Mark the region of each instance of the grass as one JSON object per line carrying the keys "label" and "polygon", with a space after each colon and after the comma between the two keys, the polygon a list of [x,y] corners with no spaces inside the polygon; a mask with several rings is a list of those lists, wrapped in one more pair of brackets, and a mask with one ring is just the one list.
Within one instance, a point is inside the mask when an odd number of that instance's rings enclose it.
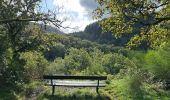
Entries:
{"label": "grass", "polygon": [[78,89],[74,90],[74,88],[72,92],[72,90],[66,91],[60,91],[60,90],[55,92],[55,95],[51,95],[51,90],[49,89],[38,97],[38,100],[111,100],[111,97],[110,96],[105,94],[101,91],[100,90],[100,94],[97,94],[95,90],[95,89],[90,88],[86,88],[84,89]]}
{"label": "grass", "polygon": [[[2,87],[0,87],[0,100],[25,100],[23,99],[32,100],[170,100],[170,91],[166,90],[162,89],[164,88],[159,87],[159,84],[141,84],[136,81],[134,80],[136,79],[130,80],[127,78],[128,79],[123,78],[125,79],[115,79],[111,81],[109,85],[107,85],[107,87],[98,89],[100,94],[98,94],[96,93],[95,88],[77,88],[71,87],[73,88],[60,87],[56,87],[55,95],[52,96],[51,93],[51,87],[49,86],[45,86],[38,83],[32,83],[28,85],[26,85],[24,91],[18,92],[13,88],[8,86]],[[31,95],[36,94],[33,96]]]}
{"label": "grass", "polygon": [[42,83],[38,82],[31,82],[30,84],[26,84],[21,86],[20,84],[20,86],[18,85],[19,86],[15,85],[15,86],[4,84],[6,85],[1,85],[0,88],[0,100],[24,100],[28,98],[28,100],[33,100],[31,99],[30,99],[32,94],[36,94],[34,97],[41,93],[42,90],[43,92],[43,88]]}
{"label": "grass", "polygon": [[17,91],[16,93],[16,89],[15,91],[14,88],[9,86],[2,86],[4,87],[0,87],[0,100],[21,100],[22,98],[22,94],[21,92],[19,96]]}
{"label": "grass", "polygon": [[154,84],[140,83],[136,81],[138,80],[134,79],[125,78],[123,79],[116,79],[112,80],[112,81],[104,90],[107,94],[111,95],[113,100],[170,100],[170,91],[168,90],[162,89],[164,88],[159,87],[159,84]]}
{"label": "grass", "polygon": [[49,86],[45,86],[35,82],[33,82],[30,84],[25,85],[23,90],[19,92],[14,91],[15,87],[7,87],[9,86],[1,87],[0,90],[0,100],[25,100],[23,99],[32,100],[111,100],[110,96],[105,94],[104,93],[102,88],[99,89],[100,94],[97,94],[95,90],[95,88],[73,88],[75,87],[70,88],[62,87],[56,87],[56,91],[54,96],[51,95],[51,87]]}

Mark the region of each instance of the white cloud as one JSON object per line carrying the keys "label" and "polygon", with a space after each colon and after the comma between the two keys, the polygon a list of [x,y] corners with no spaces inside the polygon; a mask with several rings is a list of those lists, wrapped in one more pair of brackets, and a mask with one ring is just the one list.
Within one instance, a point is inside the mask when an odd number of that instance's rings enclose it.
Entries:
{"label": "white cloud", "polygon": [[[75,28],[73,29],[69,29],[71,28],[64,29],[65,34],[66,33],[69,33],[74,32],[83,31],[87,25],[95,21],[93,20],[81,20],[77,21],[69,21],[65,22],[64,26],[68,26],[72,28]],[[76,27],[77,27],[77,28],[76,29]]]}
{"label": "white cloud", "polygon": [[80,5],[79,0],[54,0],[53,3],[55,5],[61,7],[65,7],[63,8],[67,11],[71,11],[80,12],[80,13],[84,11],[85,9]]}
{"label": "white cloud", "polygon": [[67,33],[78,31],[80,31],[84,30],[84,29],[86,26],[87,25],[95,21],[93,20],[92,19],[90,15],[92,15],[88,13],[90,12],[86,10],[88,9],[86,9],[80,4],[80,0],[53,0],[53,5],[55,5],[55,6],[63,8],[59,17],[62,19],[62,18],[66,17],[68,18],[66,22],[62,25],[67,26],[68,26],[72,28],[79,27],[79,29],[64,29],[64,32]]}

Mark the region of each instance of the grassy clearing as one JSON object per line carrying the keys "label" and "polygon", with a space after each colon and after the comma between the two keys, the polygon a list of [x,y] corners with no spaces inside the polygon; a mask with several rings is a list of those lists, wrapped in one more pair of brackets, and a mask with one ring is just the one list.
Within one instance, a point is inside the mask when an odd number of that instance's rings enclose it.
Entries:
{"label": "grassy clearing", "polygon": [[114,79],[104,88],[100,88],[99,91],[100,94],[97,94],[95,90],[95,88],[77,88],[71,87],[73,88],[61,87],[56,87],[55,95],[53,97],[51,94],[51,87],[49,86],[45,86],[41,83],[38,83],[34,82],[30,84],[25,86],[23,91],[18,93],[11,89],[11,87],[6,87],[0,88],[0,100],[26,100],[24,99],[31,100],[170,100],[170,91],[164,89],[159,86],[160,84],[157,83],[153,84],[139,83],[134,79],[125,78],[123,79]]}
{"label": "grassy clearing", "polygon": [[111,97],[110,96],[103,93],[102,89],[100,90],[100,94],[97,94],[95,90],[95,89],[90,88],[78,89],[73,89],[73,92],[72,90],[64,91],[66,90],[62,91],[63,90],[56,91],[54,96],[51,95],[51,88],[47,88],[49,89],[47,90],[43,93],[40,95],[39,94],[38,100],[111,100]]}
{"label": "grassy clearing", "polygon": [[112,100],[170,100],[170,91],[164,89],[158,86],[161,84],[156,83],[152,84],[142,83],[143,84],[136,82],[138,81],[132,80],[130,80],[127,78],[123,79],[116,79],[112,80],[112,81],[103,91],[107,94],[109,94],[112,98]]}

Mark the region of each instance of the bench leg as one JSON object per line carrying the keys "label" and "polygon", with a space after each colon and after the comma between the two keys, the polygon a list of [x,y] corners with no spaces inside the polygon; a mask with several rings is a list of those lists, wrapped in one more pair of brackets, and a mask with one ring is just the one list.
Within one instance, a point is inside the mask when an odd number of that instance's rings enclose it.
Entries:
{"label": "bench leg", "polygon": [[52,89],[52,95],[54,95],[55,91],[55,86],[53,84]]}
{"label": "bench leg", "polygon": [[98,92],[99,88],[97,85],[96,89],[96,93],[99,93],[99,90]]}
{"label": "bench leg", "polygon": [[96,91],[99,95],[99,90],[98,92],[99,88],[99,79],[97,82]]}

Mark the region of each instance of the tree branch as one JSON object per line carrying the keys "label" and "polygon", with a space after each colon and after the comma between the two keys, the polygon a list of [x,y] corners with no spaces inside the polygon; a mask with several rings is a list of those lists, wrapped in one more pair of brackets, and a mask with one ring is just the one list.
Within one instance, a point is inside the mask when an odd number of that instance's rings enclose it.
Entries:
{"label": "tree branch", "polygon": [[154,25],[159,23],[163,21],[170,20],[170,17],[166,17],[164,18],[155,18],[157,21],[153,23]]}
{"label": "tree branch", "polygon": [[57,22],[58,23],[62,21],[57,20],[53,20],[46,18],[33,18],[21,19],[15,18],[17,19],[6,19],[0,20],[0,23],[4,23],[17,22],[22,22],[35,21],[44,21]]}

